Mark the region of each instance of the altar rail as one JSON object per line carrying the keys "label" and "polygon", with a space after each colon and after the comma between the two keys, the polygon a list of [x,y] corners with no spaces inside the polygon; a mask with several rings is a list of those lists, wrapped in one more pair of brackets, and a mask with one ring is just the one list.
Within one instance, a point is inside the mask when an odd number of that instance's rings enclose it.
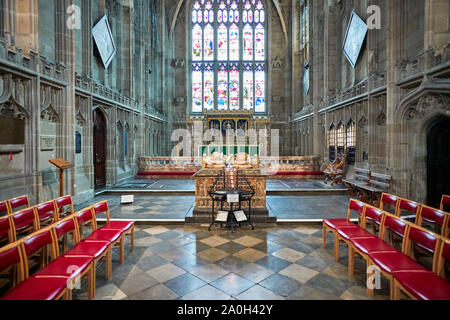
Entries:
{"label": "altar rail", "polygon": [[[278,157],[260,157],[259,162],[259,166],[262,171],[267,174],[273,179],[284,179],[315,178],[320,177],[324,174],[320,170],[320,157],[310,156],[282,156]],[[138,174],[138,178],[147,178],[152,179],[156,178],[183,179],[189,178],[202,168],[202,158],[182,157],[139,157]]]}

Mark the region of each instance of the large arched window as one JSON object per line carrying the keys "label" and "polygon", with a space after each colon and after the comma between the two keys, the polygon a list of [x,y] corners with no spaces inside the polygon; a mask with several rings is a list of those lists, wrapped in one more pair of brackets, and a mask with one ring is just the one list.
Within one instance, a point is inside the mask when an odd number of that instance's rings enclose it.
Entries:
{"label": "large arched window", "polygon": [[265,29],[266,13],[262,0],[195,0],[192,7],[192,113],[201,113],[205,110],[251,110],[257,113],[266,112],[265,67]]}

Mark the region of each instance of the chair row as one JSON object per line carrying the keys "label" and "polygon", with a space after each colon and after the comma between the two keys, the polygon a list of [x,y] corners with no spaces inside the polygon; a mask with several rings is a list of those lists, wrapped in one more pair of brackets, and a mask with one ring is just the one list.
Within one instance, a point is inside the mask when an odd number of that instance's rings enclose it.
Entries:
{"label": "chair row", "polygon": [[63,217],[75,213],[71,195],[62,197],[30,207],[27,196],[19,197],[8,201],[8,207],[12,208],[12,207],[16,208],[20,206],[26,206],[26,208],[16,212],[13,212],[5,216],[0,217],[0,243],[7,241],[9,243],[16,241],[18,236],[39,230],[41,227],[57,221]]}
{"label": "chair row", "polygon": [[7,215],[9,215],[16,211],[18,211],[18,208],[26,208],[30,207],[30,203],[29,199],[27,195],[22,195],[24,196],[21,196],[10,199],[3,201],[0,202],[0,216]]}
{"label": "chair row", "polygon": [[[95,295],[95,275],[97,262],[102,259],[106,260],[106,278],[110,279],[112,271],[112,247],[119,246],[120,250],[120,263],[124,262],[124,239],[126,235],[131,235],[131,247],[129,251],[133,251],[134,233],[134,223],[126,221],[109,221],[109,210],[106,200],[92,206],[60,220],[0,249],[0,270],[7,270],[12,271],[12,289],[1,299],[6,300],[40,300],[71,299],[73,289],[78,281],[82,278],[88,278],[88,299],[93,299]],[[29,262],[33,257],[39,257],[40,267],[38,271],[30,275],[31,268]],[[106,214],[107,223],[99,228],[96,219],[99,214]],[[72,235],[73,247],[68,251],[67,240],[69,234]],[[81,228],[90,225],[90,233],[84,237]],[[48,262],[48,252],[50,252],[50,262]]]}
{"label": "chair row", "polygon": [[[348,271],[352,276],[354,272],[354,256],[359,256],[366,260],[368,281],[373,266],[377,267],[381,274],[390,280],[390,291],[391,299],[399,299],[401,291],[409,297],[415,299],[433,300],[450,299],[450,284],[445,278],[445,262],[450,261],[450,240],[387,212],[356,200],[351,199],[349,205],[348,212],[356,211],[358,215],[358,225],[346,219],[323,219],[324,240],[323,244],[326,245],[325,232],[330,230],[334,235],[334,251],[335,259],[339,260],[339,244],[343,241],[348,247]],[[433,257],[431,270],[417,261],[416,256],[417,249]],[[366,227],[369,220],[376,222],[380,226],[378,235],[367,231]],[[385,237],[388,233],[401,239],[400,248],[394,247],[391,235],[387,242]],[[374,294],[374,289],[370,287],[368,282],[368,294]]]}
{"label": "chair row", "polygon": [[391,213],[398,217],[401,217],[402,213],[406,211],[415,217],[415,223],[420,226],[422,226],[424,222],[434,224],[436,233],[440,233],[444,237],[448,237],[449,233],[450,213],[443,211],[444,207],[446,203],[450,204],[450,197],[445,195],[442,198],[440,209],[433,208],[407,199],[401,198],[391,194],[383,193],[380,202],[380,209]]}

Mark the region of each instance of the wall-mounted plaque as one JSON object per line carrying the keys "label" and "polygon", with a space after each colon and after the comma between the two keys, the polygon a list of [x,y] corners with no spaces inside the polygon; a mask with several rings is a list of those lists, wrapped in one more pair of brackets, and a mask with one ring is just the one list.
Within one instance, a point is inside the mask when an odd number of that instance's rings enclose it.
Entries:
{"label": "wall-mounted plaque", "polygon": [[75,142],[76,150],[76,154],[80,154],[82,152],[81,145],[81,135],[77,130],[75,133]]}
{"label": "wall-mounted plaque", "polygon": [[368,30],[367,24],[353,11],[348,25],[344,39],[343,50],[344,53],[353,68],[355,67],[363,45],[365,38],[367,34]]}
{"label": "wall-mounted plaque", "polygon": [[41,151],[51,151],[55,150],[56,146],[56,137],[54,136],[42,136],[40,137]]}
{"label": "wall-mounted plaque", "polygon": [[109,23],[106,14],[100,20],[93,28],[92,32],[97,49],[104,66],[106,70],[107,69],[116,53],[116,47],[114,41]]}

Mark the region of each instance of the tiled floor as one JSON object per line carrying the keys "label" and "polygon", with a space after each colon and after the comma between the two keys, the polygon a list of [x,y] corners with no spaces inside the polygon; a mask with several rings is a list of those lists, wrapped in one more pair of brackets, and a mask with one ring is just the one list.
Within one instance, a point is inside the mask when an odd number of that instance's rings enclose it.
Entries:
{"label": "tiled floor", "polygon": [[[190,191],[195,191],[195,183],[193,179],[131,179],[111,188],[113,189],[128,190],[135,189],[139,190],[143,189],[147,190],[158,191],[162,190],[169,191]],[[267,181],[267,190],[272,191],[289,190],[293,191],[298,190],[325,190],[346,189],[339,185],[332,186],[328,184],[323,183],[323,180],[317,179],[287,179],[285,180],[269,179]]]}
{"label": "tiled floor", "polygon": [[[153,196],[149,195],[141,196],[135,196],[135,203],[120,205],[120,195],[101,195],[89,202],[78,206],[74,209],[78,210],[102,200],[108,200],[112,218],[117,219],[182,219],[193,210],[195,203],[195,197],[186,195],[166,196]],[[331,196],[267,196],[267,205],[271,216],[275,216],[279,219],[312,219],[335,218],[345,218],[346,215],[349,197],[345,195],[335,195]]]}
{"label": "tiled floor", "polygon": [[[336,262],[333,257],[332,246],[332,237],[328,236],[328,245],[326,249],[322,248],[322,230],[319,224],[312,225],[291,225],[283,227],[270,227],[257,226],[256,230],[241,229],[234,233],[220,228],[208,233],[206,226],[195,225],[151,226],[137,226],[135,237],[135,251],[130,253],[128,239],[124,263],[120,265],[118,261],[118,250],[114,249],[112,278],[107,282],[104,277],[105,264],[101,261],[97,268],[96,299],[160,299],[169,300],[176,299],[203,300],[248,299],[252,300],[301,299],[311,300],[318,299],[387,299],[389,284],[382,280],[382,289],[373,297],[367,295],[365,288],[365,265],[360,259],[356,259],[356,277],[347,274],[347,250],[341,249],[341,258]],[[87,284],[83,282],[82,289],[74,291],[74,299],[87,299]]]}

